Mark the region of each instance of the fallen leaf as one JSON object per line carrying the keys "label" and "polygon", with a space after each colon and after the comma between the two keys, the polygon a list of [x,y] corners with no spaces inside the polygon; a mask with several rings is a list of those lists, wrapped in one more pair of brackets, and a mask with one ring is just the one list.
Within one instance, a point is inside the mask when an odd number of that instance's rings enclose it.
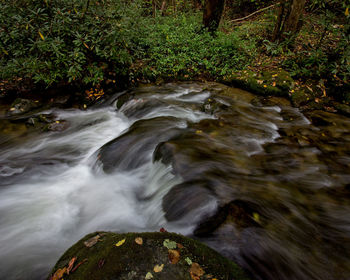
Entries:
{"label": "fallen leaf", "polygon": [[257,80],[258,85],[259,84],[261,84],[265,81],[261,80]]}
{"label": "fallen leaf", "polygon": [[196,130],[196,134],[201,134],[202,132],[202,130]]}
{"label": "fallen leaf", "polygon": [[153,277],[152,273],[148,272],[145,277],[146,280],[148,280],[152,278],[153,278]]}
{"label": "fallen leaf", "polygon": [[170,250],[168,251],[168,255],[169,261],[173,264],[179,263],[178,262],[180,258],[180,253],[176,250]]}
{"label": "fallen leaf", "polygon": [[186,257],[185,260],[186,261],[188,265],[192,265],[192,262],[190,258],[188,257]]}
{"label": "fallen leaf", "polygon": [[164,246],[168,249],[176,249],[177,245],[176,242],[172,241],[168,240],[170,239],[165,239],[163,243]]}
{"label": "fallen leaf", "polygon": [[275,87],[276,86],[276,82],[273,82],[272,86]]}
{"label": "fallen leaf", "polygon": [[84,242],[84,244],[86,247],[90,247],[89,248],[93,246],[98,242],[100,237],[102,236],[99,235],[97,235],[93,237]]}
{"label": "fallen leaf", "polygon": [[87,261],[88,259],[87,258],[85,259],[76,265],[71,271],[71,272],[75,272],[78,268],[78,267]]}
{"label": "fallen leaf", "polygon": [[178,243],[177,242],[177,246],[179,249],[183,249],[184,247],[182,244]]}
{"label": "fallen leaf", "polygon": [[72,269],[74,264],[77,259],[77,257],[73,257],[70,261],[68,265],[67,272],[68,276],[69,274]]}
{"label": "fallen leaf", "polygon": [[118,247],[124,244],[126,240],[127,239],[124,239],[119,241],[114,245]]}
{"label": "fallen leaf", "polygon": [[203,269],[202,269],[198,263],[192,263],[192,265],[190,269],[190,275],[193,280],[200,280],[200,277],[205,273]]}
{"label": "fallen leaf", "polygon": [[258,213],[254,212],[253,215],[254,222],[255,220],[258,224],[260,221],[260,217]]}
{"label": "fallen leaf", "polygon": [[165,233],[163,232],[168,232],[163,228],[164,227],[160,228],[160,232]]}
{"label": "fallen leaf", "polygon": [[62,279],[63,275],[67,272],[67,268],[65,267],[61,269],[58,269],[55,273],[50,279],[51,280],[58,280]]}
{"label": "fallen leaf", "polygon": [[160,264],[162,265],[155,265],[153,269],[155,273],[156,272],[157,273],[162,271],[164,266],[164,264]]}
{"label": "fallen leaf", "polygon": [[39,30],[38,32],[42,40],[45,40],[45,38],[41,32]]}
{"label": "fallen leaf", "polygon": [[143,243],[143,239],[141,237],[137,237],[136,239],[135,237],[135,241],[138,245],[142,245]]}
{"label": "fallen leaf", "polygon": [[105,259],[100,259],[98,263],[98,268],[100,268],[101,269],[105,263]]}

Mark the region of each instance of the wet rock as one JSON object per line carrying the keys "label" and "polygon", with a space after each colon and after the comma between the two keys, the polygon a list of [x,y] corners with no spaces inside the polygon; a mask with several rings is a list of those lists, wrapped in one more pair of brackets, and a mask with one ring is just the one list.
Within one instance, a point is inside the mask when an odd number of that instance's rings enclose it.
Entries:
{"label": "wet rock", "polygon": [[7,116],[14,116],[23,114],[35,109],[40,106],[39,102],[31,101],[33,100],[17,98],[11,105],[10,109],[7,112]]}
{"label": "wet rock", "polygon": [[55,132],[62,131],[66,130],[69,126],[69,122],[68,122],[64,120],[58,120],[51,123],[44,127],[43,131],[53,131]]}
{"label": "wet rock", "polygon": [[235,200],[223,206],[218,208],[214,215],[208,217],[204,219],[199,223],[193,233],[197,236],[204,236],[212,234],[216,229],[223,225],[229,223],[233,224],[236,228],[240,229],[248,227],[259,227],[261,220],[261,216],[258,212],[259,206],[253,203],[247,201],[239,200]]}
{"label": "wet rock", "polygon": [[[97,153],[97,160],[96,164],[102,163],[104,172],[109,173],[116,169],[127,170],[139,167],[148,160],[157,144],[175,136],[182,130],[178,128],[179,120],[173,117],[157,117],[151,119],[136,121],[127,132],[103,146]],[[124,157],[126,153],[129,157]]]}
{"label": "wet rock", "polygon": [[165,213],[165,216],[168,221],[174,221],[179,220],[191,212],[192,208],[193,209],[203,208],[211,202],[216,200],[213,193],[210,189],[206,188],[206,182],[200,181],[189,181],[175,186],[165,195],[162,202],[162,206]]}
{"label": "wet rock", "polygon": [[149,113],[153,112],[159,108],[164,107],[167,105],[165,102],[157,99],[148,99],[139,98],[135,99],[129,100],[129,103],[125,104],[124,108],[120,110],[125,114],[123,115],[127,116],[129,118],[140,118],[148,114]]}
{"label": "wet rock", "polygon": [[[89,234],[70,248],[63,255],[58,261],[49,276],[48,279],[58,272],[63,272],[63,278],[67,280],[85,279],[94,280],[107,279],[105,280],[120,279],[149,279],[172,280],[191,280],[196,271],[200,271],[201,279],[230,279],[241,280],[249,278],[238,265],[221,256],[214,250],[199,242],[177,234],[167,232],[163,233],[158,232],[154,233],[132,233],[120,234],[114,233],[101,232]],[[165,239],[180,245],[176,249],[179,254],[179,260],[176,264],[169,261],[169,253],[168,248],[164,246]],[[100,240],[93,246],[89,248],[84,245],[84,242],[99,234]],[[142,245],[137,244],[134,239],[140,236],[144,241]],[[121,246],[116,246],[121,240],[125,240]],[[69,274],[65,271],[70,270]]]}

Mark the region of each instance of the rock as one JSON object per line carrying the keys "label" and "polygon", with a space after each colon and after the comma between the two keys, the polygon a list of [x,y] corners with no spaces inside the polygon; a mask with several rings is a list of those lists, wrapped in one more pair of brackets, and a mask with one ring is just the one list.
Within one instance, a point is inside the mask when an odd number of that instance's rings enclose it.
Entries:
{"label": "rock", "polygon": [[[104,172],[109,173],[118,168],[121,170],[127,170],[139,167],[149,159],[148,156],[152,150],[156,147],[158,143],[165,141],[178,134],[180,130],[177,126],[178,119],[171,117],[158,117],[150,119],[137,121],[131,126],[127,132],[101,147],[97,152],[97,160],[96,164],[102,163]],[[128,157],[124,157],[127,150],[128,152]],[[157,133],[154,133],[154,128],[157,128]]]}
{"label": "rock", "polygon": [[45,126],[43,130],[46,131],[63,131],[67,129],[69,127],[69,123],[67,121],[63,120],[59,120],[52,122]]}
{"label": "rock", "polygon": [[40,106],[39,102],[37,102],[27,99],[17,98],[11,105],[10,109],[7,111],[7,115],[10,116],[20,115],[28,112]]}
{"label": "rock", "polygon": [[[177,234],[165,232],[145,233],[130,233],[120,234],[107,232],[89,234],[70,248],[64,254],[58,261],[50,274],[48,278],[53,277],[55,273],[69,270],[69,274],[65,273],[62,277],[66,280],[88,279],[90,280],[111,279],[145,279],[147,274],[148,279],[181,280],[191,280],[194,272],[194,265],[201,274],[200,279],[233,279],[237,280],[250,279],[238,265],[225,258],[212,249],[199,242]],[[182,245],[176,249],[180,256],[178,262],[172,263],[169,259],[169,250],[163,245],[166,239]],[[86,247],[83,243],[97,235],[101,236],[99,241],[91,247]],[[134,239],[140,236],[145,242],[141,245],[137,244]],[[126,240],[123,244],[119,246],[114,245],[122,240]]]}

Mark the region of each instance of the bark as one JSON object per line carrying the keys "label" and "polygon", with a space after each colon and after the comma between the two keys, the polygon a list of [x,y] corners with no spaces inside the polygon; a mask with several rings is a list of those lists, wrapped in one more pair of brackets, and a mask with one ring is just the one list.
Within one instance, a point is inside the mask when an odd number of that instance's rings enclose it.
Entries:
{"label": "bark", "polygon": [[208,29],[211,32],[215,32],[217,29],[219,25],[220,21],[224,8],[225,0],[206,0],[204,8],[203,17],[203,21],[204,27]]}
{"label": "bark", "polygon": [[280,4],[277,21],[275,27],[272,40],[275,41],[282,41],[286,39],[290,39],[296,36],[299,32],[303,24],[302,17],[305,5],[306,0],[281,0]]}

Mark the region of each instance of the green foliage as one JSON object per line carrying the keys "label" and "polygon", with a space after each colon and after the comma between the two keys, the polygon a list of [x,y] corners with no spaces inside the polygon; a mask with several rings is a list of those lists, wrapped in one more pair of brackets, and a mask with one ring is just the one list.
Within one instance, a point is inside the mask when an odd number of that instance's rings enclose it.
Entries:
{"label": "green foliage", "polygon": [[[109,0],[92,1],[74,0],[26,0],[18,1],[0,1],[0,20],[1,24],[0,41],[0,79],[28,78],[38,83],[42,83],[48,86],[62,82],[93,84],[99,84],[112,72],[119,76],[127,76],[131,79],[154,78],[158,76],[189,79],[203,74],[212,76],[223,75],[230,71],[242,69],[249,61],[252,50],[246,47],[234,33],[226,34],[220,32],[214,37],[202,30],[200,13],[196,14],[183,12],[173,15],[152,17],[150,4],[140,0],[133,1]],[[186,2],[177,1],[178,4],[184,6]]]}
{"label": "green foliage", "polygon": [[[0,6],[0,19],[2,23],[0,35],[1,49],[2,53],[0,59],[1,66],[0,77],[4,79],[15,77],[28,77],[37,82],[43,82],[48,85],[64,80],[72,81],[77,80],[87,83],[99,83],[103,78],[106,65],[110,66],[119,71],[123,71],[127,65],[131,63],[131,59],[126,47],[125,34],[118,24],[121,19],[122,10],[118,10],[115,1],[92,1],[88,7],[85,1],[51,0],[13,1],[1,1]],[[115,8],[106,10],[106,6]]]}
{"label": "green foliage", "polygon": [[346,11],[350,8],[350,0],[323,1],[319,0],[312,0],[309,4],[309,9],[316,15],[318,20],[316,23],[319,27],[319,32],[312,42],[301,51],[289,54],[283,65],[295,76],[305,78],[324,78],[330,83],[339,85],[348,84],[350,77],[350,18]]}
{"label": "green foliage", "polygon": [[249,63],[251,55],[249,53],[251,50],[244,46],[235,33],[225,34],[219,31],[214,38],[208,33],[201,30],[201,19],[200,15],[190,15],[183,14],[177,17],[158,18],[153,25],[146,26],[143,32],[148,35],[139,40],[143,50],[147,50],[144,54],[146,58],[154,76],[177,77],[192,78],[201,74],[209,74],[212,76],[224,75],[230,71],[242,69]]}

